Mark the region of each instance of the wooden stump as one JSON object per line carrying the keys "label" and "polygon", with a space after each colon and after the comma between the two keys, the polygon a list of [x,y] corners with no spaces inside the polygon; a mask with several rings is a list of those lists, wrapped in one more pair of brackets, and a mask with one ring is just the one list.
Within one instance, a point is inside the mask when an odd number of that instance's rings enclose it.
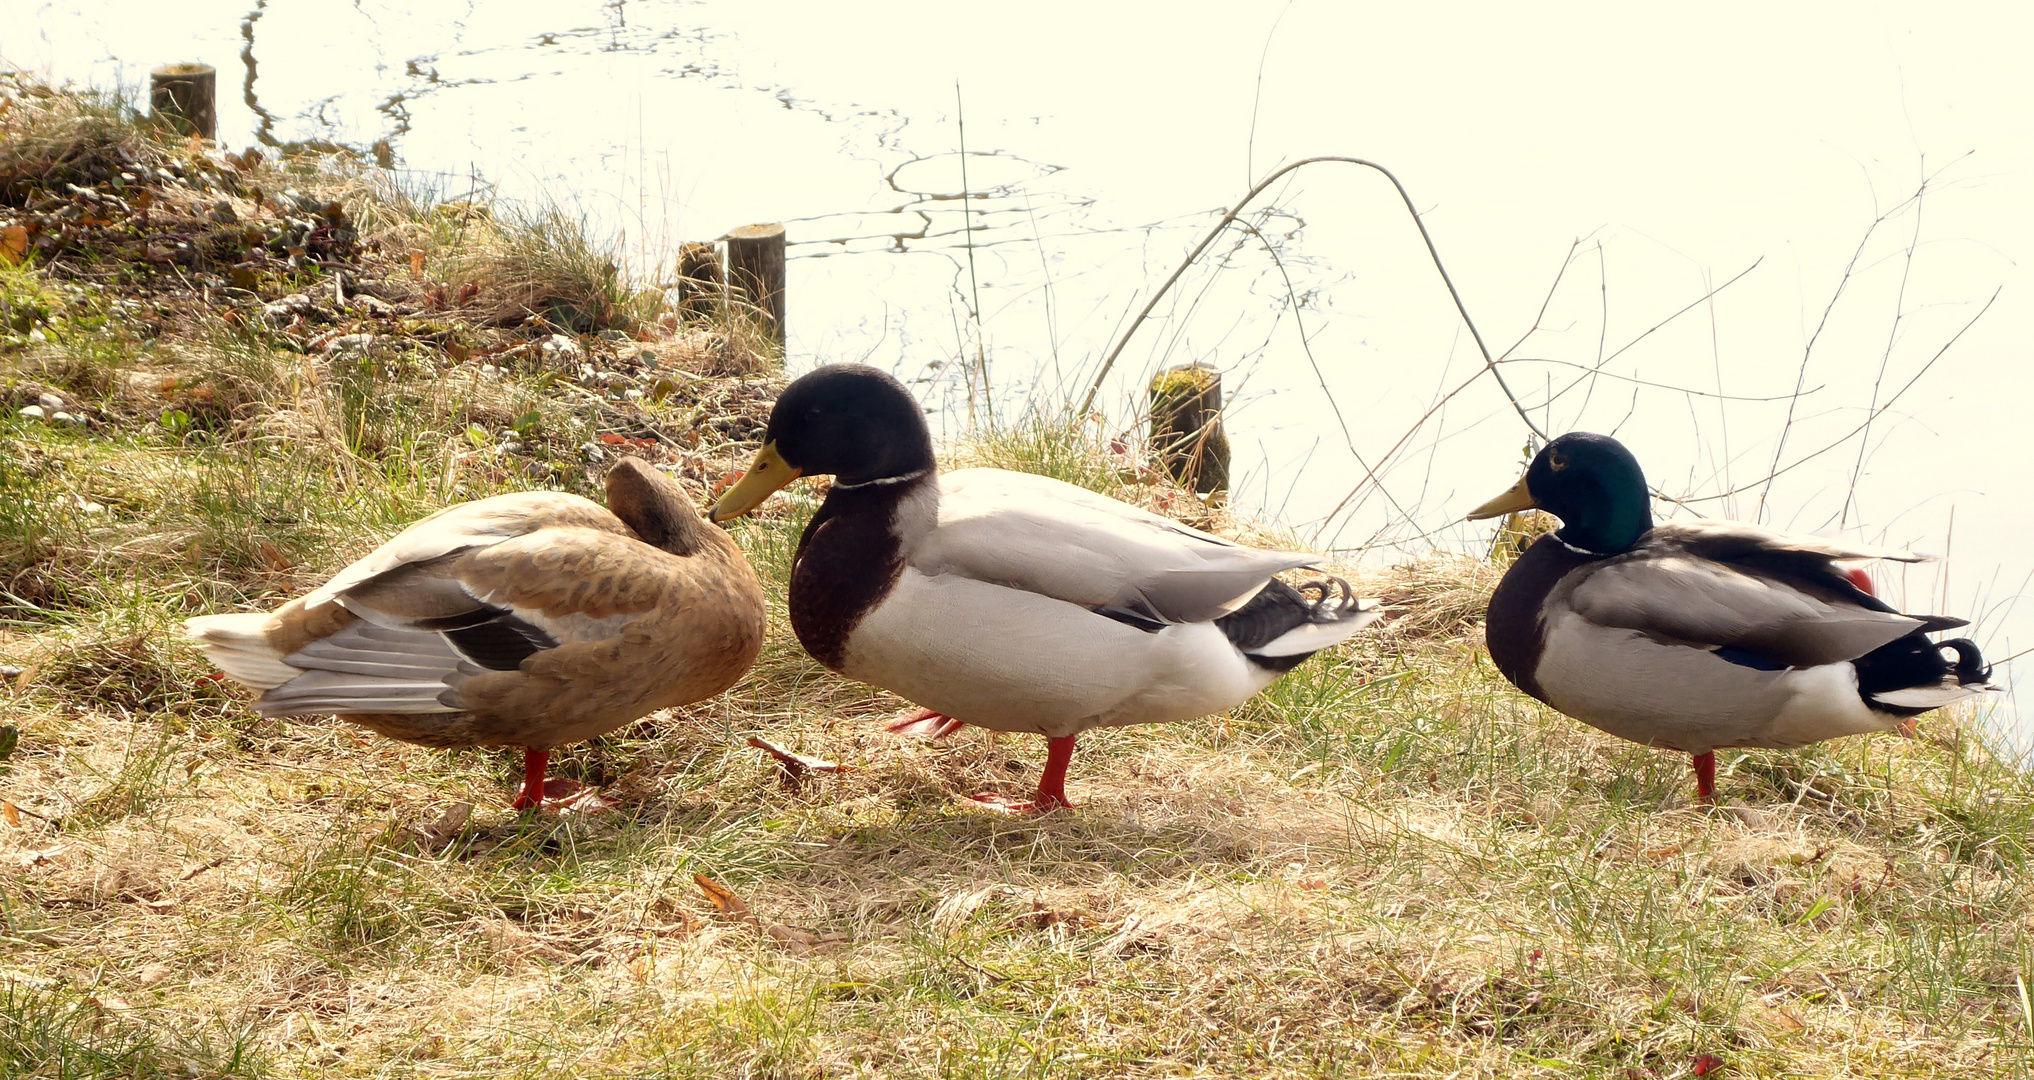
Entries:
{"label": "wooden stump", "polygon": [[704,317],[725,299],[726,285],[718,249],[712,242],[686,242],[681,246],[678,287],[680,311],[688,318]]}
{"label": "wooden stump", "polygon": [[151,73],[151,114],[185,135],[195,134],[207,139],[215,139],[217,130],[215,98],[216,72],[212,66],[198,63],[181,63],[164,66]]}
{"label": "wooden stump", "polygon": [[1218,370],[1206,364],[1190,364],[1163,370],[1150,383],[1150,445],[1162,468],[1177,482],[1203,495],[1226,491],[1229,483],[1230,448],[1221,423],[1222,395]]}
{"label": "wooden stump", "polygon": [[734,229],[727,236],[727,261],[728,281],[731,291],[738,291],[743,301],[751,305],[769,320],[779,346],[783,345],[785,338],[785,230],[782,224],[756,224]]}

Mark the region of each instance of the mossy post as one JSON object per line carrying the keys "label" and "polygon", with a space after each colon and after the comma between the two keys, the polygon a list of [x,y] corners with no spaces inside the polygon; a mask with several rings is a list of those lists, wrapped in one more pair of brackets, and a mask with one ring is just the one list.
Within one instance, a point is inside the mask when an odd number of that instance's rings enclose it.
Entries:
{"label": "mossy post", "polygon": [[727,261],[728,283],[732,291],[738,290],[743,300],[767,317],[780,348],[785,342],[785,288],[786,244],[785,229],[782,224],[757,224],[739,227],[727,235]]}
{"label": "mossy post", "polygon": [[1221,424],[1222,396],[1219,371],[1211,366],[1197,363],[1170,368],[1159,373],[1150,384],[1150,444],[1162,467],[1174,480],[1204,496],[1227,491],[1229,480],[1230,448]]}
{"label": "mossy post", "polygon": [[216,139],[216,72],[212,66],[198,63],[180,63],[163,66],[151,73],[151,115],[167,123],[183,135],[195,134],[209,140]]}
{"label": "mossy post", "polygon": [[680,310],[688,317],[697,318],[706,316],[725,299],[726,282],[717,246],[710,242],[686,242],[681,246],[678,285]]}

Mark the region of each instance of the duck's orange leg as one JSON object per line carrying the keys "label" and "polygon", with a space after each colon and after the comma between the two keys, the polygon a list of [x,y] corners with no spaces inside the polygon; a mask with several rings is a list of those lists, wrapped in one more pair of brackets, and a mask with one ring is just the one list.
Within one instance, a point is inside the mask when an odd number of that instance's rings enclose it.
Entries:
{"label": "duck's orange leg", "polygon": [[525,778],[523,787],[511,805],[511,809],[522,810],[538,807],[543,803],[545,780],[550,753],[549,749],[525,748]]}
{"label": "duck's orange leg", "polygon": [[1065,791],[1064,782],[1074,749],[1075,735],[1048,739],[1048,759],[1033,798],[1029,800],[1011,800],[997,794],[980,794],[972,797],[976,801],[1006,813],[1024,815],[1044,814],[1062,808],[1072,808]]}
{"label": "duck's orange leg", "polygon": [[1715,753],[1711,751],[1691,756],[1698,787],[1698,799],[1705,804],[1715,804]]}

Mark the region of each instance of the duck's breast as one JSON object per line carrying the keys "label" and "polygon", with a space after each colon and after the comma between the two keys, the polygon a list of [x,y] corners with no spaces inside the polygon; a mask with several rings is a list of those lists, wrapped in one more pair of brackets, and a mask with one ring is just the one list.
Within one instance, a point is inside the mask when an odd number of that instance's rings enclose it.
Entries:
{"label": "duck's breast", "polygon": [[1213,625],[1174,625],[1151,633],[1056,599],[956,575],[927,575],[906,567],[882,603],[866,613],[847,640],[841,672],[965,722],[994,729],[1062,736],[1092,727],[1177,721],[1231,708],[1261,690],[1276,674],[1249,664]]}

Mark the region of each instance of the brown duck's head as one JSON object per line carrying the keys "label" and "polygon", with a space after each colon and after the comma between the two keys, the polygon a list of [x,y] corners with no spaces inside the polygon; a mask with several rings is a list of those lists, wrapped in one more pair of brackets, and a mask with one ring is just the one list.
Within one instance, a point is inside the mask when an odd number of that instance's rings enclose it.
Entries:
{"label": "brown duck's head", "polygon": [[774,405],[761,449],[742,479],[721,498],[711,513],[714,521],[727,521],[748,511],[801,475],[833,475],[842,486],[906,477],[936,468],[930,434],[921,407],[899,380],[875,368],[858,364],[836,364],[818,368],[791,383]]}
{"label": "brown duck's head", "polygon": [[638,459],[625,457],[617,461],[605,478],[608,509],[643,541],[674,554],[685,556],[697,554],[704,544],[719,548],[705,538],[720,533],[706,522],[677,483]]}

